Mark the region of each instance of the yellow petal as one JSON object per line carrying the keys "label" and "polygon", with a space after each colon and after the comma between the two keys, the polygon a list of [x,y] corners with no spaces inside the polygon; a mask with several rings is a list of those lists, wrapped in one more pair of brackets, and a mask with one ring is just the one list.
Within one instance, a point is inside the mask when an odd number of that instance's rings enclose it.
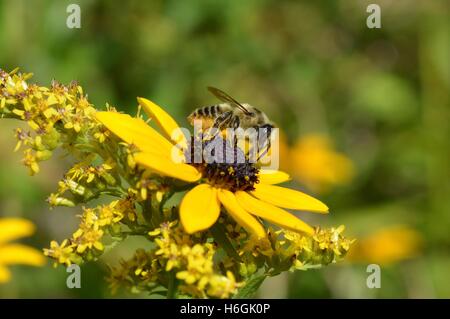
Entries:
{"label": "yellow petal", "polygon": [[291,209],[315,212],[322,213],[328,213],[328,208],[325,204],[318,200],[302,192],[278,186],[268,185],[260,183],[255,185],[255,189],[252,193],[254,196],[266,202],[274,205],[280,207]]}
{"label": "yellow petal", "polygon": [[170,141],[165,138],[154,129],[148,125],[140,118],[134,118],[128,115],[115,112],[96,112],[96,118],[112,132],[127,143],[136,145],[140,150],[163,154],[167,157],[170,157],[171,151],[174,146],[172,145]]}
{"label": "yellow petal", "polygon": [[13,240],[23,237],[29,236],[33,234],[35,229],[34,225],[29,221],[24,219],[16,218],[0,218],[0,243],[2,243]]}
{"label": "yellow petal", "polygon": [[0,246],[0,265],[17,264],[22,264],[36,266],[41,266],[45,264],[46,259],[41,252],[33,248],[20,244],[9,244],[11,245]]}
{"label": "yellow petal", "polygon": [[9,270],[7,268],[0,265],[0,283],[4,283],[10,280],[11,276],[11,274]]}
{"label": "yellow petal", "polygon": [[259,221],[242,208],[237,201],[235,195],[231,192],[227,190],[223,189],[219,189],[218,194],[219,199],[222,204],[235,221],[247,230],[258,237],[261,238],[266,236],[265,230]]}
{"label": "yellow petal", "polygon": [[200,184],[188,192],[183,198],[180,204],[180,220],[186,232],[191,233],[207,229],[213,225],[218,219],[220,212],[220,204],[217,197],[217,190],[209,185],[207,184]]}
{"label": "yellow petal", "polygon": [[192,166],[187,164],[181,163],[177,163],[173,162],[170,158],[166,158],[154,153],[147,152],[143,152],[135,155],[135,162],[159,174],[179,179],[184,181],[191,182],[195,182],[201,178],[201,173],[196,169]]}
{"label": "yellow petal", "polygon": [[179,126],[173,118],[162,108],[156,104],[149,100],[141,97],[137,98],[139,104],[143,107],[145,111],[150,118],[154,119],[157,124],[165,134],[167,138],[171,139],[175,143],[183,147],[187,147],[187,142],[185,136],[181,131]]}
{"label": "yellow petal", "polygon": [[312,235],[314,232],[313,228],[290,213],[282,209],[272,205],[259,200],[243,191],[239,191],[236,193],[236,197],[239,204],[248,212],[264,219],[283,228],[288,229],[293,231],[302,232]]}
{"label": "yellow petal", "polygon": [[291,179],[289,175],[289,174],[286,173],[281,171],[275,170],[261,170],[259,174],[259,179],[260,183],[267,184],[277,184],[285,182],[290,180]]}

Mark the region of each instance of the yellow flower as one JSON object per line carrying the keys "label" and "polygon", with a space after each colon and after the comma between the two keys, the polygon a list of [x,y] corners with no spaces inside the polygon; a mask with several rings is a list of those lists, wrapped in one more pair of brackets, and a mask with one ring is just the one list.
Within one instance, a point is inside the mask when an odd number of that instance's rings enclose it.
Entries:
{"label": "yellow flower", "polygon": [[111,225],[109,224],[117,223],[124,218],[124,214],[121,210],[121,205],[119,205],[120,201],[116,200],[107,205],[101,206],[99,210],[98,222],[100,226]]}
{"label": "yellow flower", "polygon": [[380,229],[365,237],[358,240],[348,255],[348,260],[355,262],[374,263],[382,265],[386,265],[396,263],[403,260],[415,257],[419,254],[423,243],[423,239],[419,232],[408,226],[402,225],[395,225]]}
{"label": "yellow flower", "polygon": [[334,186],[342,185],[348,183],[352,178],[354,174],[354,169],[352,161],[345,155],[334,150],[331,141],[325,136],[317,134],[310,134],[300,138],[294,146],[289,152],[289,157],[288,170],[293,173],[294,177],[304,184],[310,189],[316,192],[323,192]]}
{"label": "yellow flower", "polygon": [[198,184],[183,197],[180,206],[180,220],[186,232],[191,233],[208,229],[216,222],[219,217],[222,205],[233,219],[249,232],[261,238],[266,236],[266,231],[255,216],[266,220],[283,228],[312,235],[314,232],[313,228],[282,208],[323,213],[328,213],[328,207],[318,200],[301,192],[273,185],[289,181],[289,175],[280,171],[261,171],[253,164],[189,164],[182,162],[175,162],[171,155],[178,155],[176,145],[186,148],[187,142],[185,136],[180,133],[180,128],[173,118],[160,107],[145,98],[138,98],[139,103],[147,113],[158,125],[165,136],[159,133],[140,118],[134,118],[128,115],[114,112],[96,112],[96,118],[118,137],[127,143],[134,145],[141,151],[134,156],[137,164],[155,173],[190,183]]}
{"label": "yellow flower", "polygon": [[75,254],[74,245],[68,243],[70,242],[66,239],[60,245],[55,241],[51,241],[49,249],[44,249],[44,255],[53,258],[59,262],[54,264],[54,268],[55,267],[59,264],[57,263],[64,264],[69,267],[72,263],[76,263],[80,262],[80,257]]}
{"label": "yellow flower", "polygon": [[34,151],[30,149],[28,149],[24,151],[24,157],[22,161],[25,166],[29,167],[30,171],[30,174],[33,175],[37,173],[39,173],[40,169],[39,166],[36,152],[32,152]]}
{"label": "yellow flower", "polygon": [[98,250],[101,251],[105,248],[100,240],[102,239],[104,232],[97,224],[90,226],[80,225],[80,227],[73,235],[74,240],[77,245],[77,250],[76,248],[77,253],[81,254],[87,249],[92,249],[93,247]]}
{"label": "yellow flower", "polygon": [[237,290],[242,284],[236,282],[235,278],[232,272],[227,271],[226,276],[213,276],[209,283],[210,285],[208,292],[209,295],[218,297],[219,298],[228,298],[237,292]]}
{"label": "yellow flower", "polygon": [[10,241],[33,234],[35,228],[33,224],[27,220],[16,218],[2,218],[0,221],[0,283],[6,282],[10,279],[11,275],[10,271],[7,268],[8,265],[17,264],[22,264],[34,266],[41,266],[45,264],[45,259],[41,253],[33,248],[20,244],[7,243]]}
{"label": "yellow flower", "polygon": [[210,280],[213,278],[214,270],[213,255],[214,257],[215,252],[211,244],[197,244],[192,247],[186,245],[182,247],[181,253],[187,263],[186,270],[183,270],[176,273],[176,277],[189,285],[196,283],[199,290],[204,290],[207,283],[211,284]]}

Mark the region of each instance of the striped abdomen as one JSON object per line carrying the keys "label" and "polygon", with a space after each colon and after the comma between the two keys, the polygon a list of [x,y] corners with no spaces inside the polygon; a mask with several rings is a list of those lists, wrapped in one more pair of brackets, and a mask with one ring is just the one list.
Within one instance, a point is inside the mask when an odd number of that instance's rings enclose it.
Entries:
{"label": "striped abdomen", "polygon": [[216,104],[218,105],[214,105],[202,107],[198,108],[191,113],[188,117],[188,121],[192,124],[194,120],[214,119],[225,111],[227,105],[221,104]]}

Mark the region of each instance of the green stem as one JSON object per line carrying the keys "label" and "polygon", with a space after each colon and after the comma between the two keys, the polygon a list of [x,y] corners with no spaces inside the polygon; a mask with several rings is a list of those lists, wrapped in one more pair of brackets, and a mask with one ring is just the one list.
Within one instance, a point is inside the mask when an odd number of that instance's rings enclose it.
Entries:
{"label": "green stem", "polygon": [[160,204],[157,199],[156,197],[156,193],[154,193],[152,192],[150,196],[151,200],[151,220],[154,227],[159,227],[159,226],[162,222],[162,217],[160,211]]}
{"label": "green stem", "polygon": [[140,204],[142,208],[142,214],[146,222],[150,225],[151,229],[157,228],[155,227],[157,226],[153,223],[152,212],[152,206],[151,201],[152,201],[151,197],[149,198],[147,198],[144,202],[140,203]]}
{"label": "green stem", "polygon": [[145,231],[122,231],[121,234],[123,234],[127,236],[147,236],[148,232],[148,230],[143,230]]}
{"label": "green stem", "polygon": [[223,248],[229,257],[231,257],[236,260],[239,261],[241,260],[240,256],[239,256],[234,247],[226,235],[225,229],[224,229],[223,225],[217,223],[210,228],[210,231],[214,238],[221,248]]}
{"label": "green stem", "polygon": [[166,298],[169,299],[175,299],[176,293],[176,283],[175,272],[171,271],[169,274],[169,278],[168,287]]}

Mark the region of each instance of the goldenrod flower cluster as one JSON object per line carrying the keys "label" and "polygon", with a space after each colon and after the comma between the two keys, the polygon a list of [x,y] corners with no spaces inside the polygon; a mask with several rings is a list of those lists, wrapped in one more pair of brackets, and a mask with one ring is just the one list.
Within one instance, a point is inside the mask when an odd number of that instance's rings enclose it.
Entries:
{"label": "goldenrod flower cluster", "polygon": [[[288,210],[297,210],[323,214],[328,213],[328,207],[320,201],[304,193],[277,185],[290,180],[289,174],[279,171],[265,171],[255,163],[189,163],[187,154],[191,140],[179,132],[179,124],[162,108],[145,98],[138,98],[139,110],[135,117],[117,112],[113,107],[106,105],[107,111],[97,111],[89,102],[81,87],[75,83],[64,85],[53,81],[49,88],[27,83],[32,75],[15,72],[0,71],[0,117],[25,121],[29,129],[17,129],[14,134],[18,140],[16,150],[24,149],[24,164],[33,175],[40,171],[39,163],[50,158],[58,147],[73,162],[58,183],[55,191],[46,198],[50,206],[80,207],[80,224],[72,235],[60,242],[52,241],[44,253],[58,263],[69,267],[72,263],[95,262],[107,250],[131,236],[139,236],[148,240],[149,245],[135,251],[132,258],[110,266],[109,282],[113,292],[122,287],[138,292],[164,295],[169,298],[179,297],[222,298],[251,296],[266,277],[297,269],[315,268],[339,261],[348,251],[352,241],[342,235],[343,227],[324,229],[308,225]],[[139,113],[142,107],[156,128],[148,124]],[[182,161],[173,161],[174,152]],[[101,205],[93,205],[93,200],[100,201]]]}
{"label": "goldenrod flower cluster", "polygon": [[258,239],[254,237],[249,237],[242,227],[232,222],[220,219],[218,227],[223,228],[228,238],[234,238],[234,244],[230,244],[231,256],[222,253],[216,242],[205,242],[202,236],[188,236],[176,222],[164,223],[158,228],[148,233],[156,242],[156,247],[150,251],[138,250],[134,256],[128,261],[122,260],[119,267],[113,267],[109,280],[112,289],[116,291],[119,286],[125,286],[135,290],[157,290],[156,282],[170,281],[173,274],[178,281],[178,289],[180,293],[200,298],[209,297],[227,298],[234,295],[244,283],[236,281],[235,272],[239,278],[254,278],[263,269],[263,276],[273,276],[283,271],[304,270],[311,268],[317,268],[335,262],[345,255],[353,241],[345,238],[341,235],[343,227],[329,229],[325,230],[317,229],[314,236],[303,236],[294,232],[281,230],[272,232],[267,239]]}
{"label": "goldenrod flower cluster", "polygon": [[108,280],[113,291],[122,285],[136,291],[146,290],[154,293],[161,289],[158,283],[164,282],[172,294],[177,289],[179,295],[192,296],[202,298],[206,297],[227,298],[236,293],[241,284],[237,282],[232,272],[228,270],[223,274],[212,259],[217,256],[216,243],[206,242],[202,236],[190,236],[175,222],[165,222],[158,228],[148,233],[156,245],[152,250],[146,251],[139,249],[129,261],[122,260],[118,267],[112,267],[111,274]]}
{"label": "goldenrod flower cluster", "polygon": [[64,264],[68,266],[73,263],[79,263],[84,260],[92,260],[99,256],[104,250],[104,246],[103,242],[105,233],[115,236],[121,236],[121,227],[119,222],[131,225],[136,221],[136,216],[134,210],[134,204],[130,198],[124,198],[126,199],[116,200],[106,205],[101,205],[94,208],[83,208],[83,212],[80,217],[81,221],[78,228],[72,235],[71,239],[66,239],[59,245],[56,241],[52,241],[50,249],[44,249],[44,254],[55,259],[58,263]]}
{"label": "goldenrod flower cluster", "polygon": [[1,90],[0,111],[3,117],[20,119],[26,122],[30,128],[30,131],[16,130],[17,145],[16,150],[25,146],[23,162],[30,170],[31,175],[39,172],[39,162],[50,158],[54,149],[61,146],[77,157],[81,157],[83,152],[77,146],[83,143],[82,137],[97,125],[91,118],[95,110],[89,103],[80,86],[74,82],[66,86],[53,80],[50,88],[38,86],[34,84],[29,85],[26,81],[32,74],[17,74],[17,69],[10,73],[0,70],[0,86]]}

